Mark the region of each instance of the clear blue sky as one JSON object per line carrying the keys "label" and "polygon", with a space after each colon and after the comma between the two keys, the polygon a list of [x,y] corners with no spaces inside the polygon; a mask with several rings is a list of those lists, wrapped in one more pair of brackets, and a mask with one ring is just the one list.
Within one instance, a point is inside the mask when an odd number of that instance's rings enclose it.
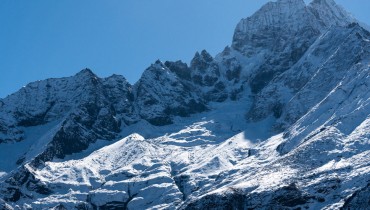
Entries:
{"label": "clear blue sky", "polygon": [[[60,77],[73,75],[85,67],[91,68],[99,77],[109,76],[114,73],[123,75],[132,83],[136,82],[144,70],[157,59],[166,60],[182,60],[188,63],[196,51],[206,49],[213,55],[223,50],[225,46],[230,44],[235,26],[241,18],[249,16],[268,0],[265,0],[169,0],[48,0],[0,0],[0,99],[33,81],[54,77]],[[370,0],[336,0],[358,19],[369,24],[370,20]]]}

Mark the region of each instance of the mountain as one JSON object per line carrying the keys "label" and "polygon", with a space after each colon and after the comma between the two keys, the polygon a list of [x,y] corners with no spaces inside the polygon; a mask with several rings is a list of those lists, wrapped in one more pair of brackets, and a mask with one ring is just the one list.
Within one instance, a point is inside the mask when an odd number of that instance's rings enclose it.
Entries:
{"label": "mountain", "polygon": [[45,80],[31,83],[0,101],[0,209],[365,209],[369,208],[370,174],[370,32],[332,0],[313,0],[308,6],[301,0],[278,0],[268,3],[250,17],[243,19],[237,24],[231,45],[213,58],[206,50],[196,53],[189,65],[180,61],[156,61],[144,71],[138,82],[132,85],[119,75],[100,78],[87,68],[71,77]]}

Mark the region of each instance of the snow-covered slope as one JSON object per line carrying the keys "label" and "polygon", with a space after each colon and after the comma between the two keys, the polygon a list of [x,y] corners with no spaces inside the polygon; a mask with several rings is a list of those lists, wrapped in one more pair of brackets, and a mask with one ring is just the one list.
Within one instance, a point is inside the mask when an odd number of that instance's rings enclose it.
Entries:
{"label": "snow-covered slope", "polygon": [[[8,151],[10,155],[7,160],[19,165],[36,157],[35,164],[39,164],[45,161],[51,160],[55,157],[62,158],[67,154],[78,152],[86,148],[89,144],[99,138],[110,139],[116,138],[121,126],[130,115],[130,105],[131,85],[121,76],[114,76],[103,79],[99,78],[90,71],[92,70],[85,69],[74,76],[66,78],[56,79],[50,79],[31,83],[15,93],[2,100],[0,114],[0,127],[5,128],[0,130],[0,143],[2,147],[8,149],[12,148],[16,151]],[[32,147],[29,151],[22,150],[18,147]],[[0,165],[1,171],[6,170]],[[35,152],[31,149],[35,146]]]}
{"label": "snow-covered slope", "polygon": [[240,21],[235,30],[232,45],[213,58],[207,51],[197,52],[189,65],[180,61],[157,61],[145,70],[140,80],[134,85],[129,84],[122,76],[116,75],[106,78],[99,78],[87,68],[72,77],[33,82],[0,102],[0,208],[9,209],[262,209],[369,209],[370,164],[370,32],[363,28],[343,9],[332,0],[314,0],[307,6],[303,0],[278,0],[266,4],[253,15]]}

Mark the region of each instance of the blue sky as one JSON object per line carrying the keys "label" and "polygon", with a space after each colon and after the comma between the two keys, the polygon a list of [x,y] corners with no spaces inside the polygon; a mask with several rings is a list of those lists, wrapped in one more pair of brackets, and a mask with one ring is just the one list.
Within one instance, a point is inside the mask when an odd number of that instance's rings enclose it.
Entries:
{"label": "blue sky", "polygon": [[[235,26],[241,18],[249,16],[264,4],[268,0],[188,0],[184,1],[176,0],[111,0],[107,1],[99,0],[34,0],[30,1],[22,0],[0,0],[0,98],[4,97],[32,81],[55,77],[71,76],[86,67],[90,68],[100,77],[108,76],[114,73],[123,75],[132,83],[136,82],[144,70],[157,59],[166,60],[182,60],[188,63],[196,52],[206,48],[213,56],[223,50],[225,46],[230,44]],[[370,24],[370,0],[336,0],[361,21]]]}

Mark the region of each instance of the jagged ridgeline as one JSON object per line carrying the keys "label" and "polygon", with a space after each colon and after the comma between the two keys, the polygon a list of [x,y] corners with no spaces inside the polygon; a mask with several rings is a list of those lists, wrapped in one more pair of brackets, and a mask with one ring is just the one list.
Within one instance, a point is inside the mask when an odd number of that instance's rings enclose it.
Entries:
{"label": "jagged ridgeline", "polygon": [[31,83],[0,101],[0,209],[255,209],[368,209],[370,197],[370,33],[332,0],[314,0],[307,5],[303,0],[278,0],[266,4],[250,17],[243,19],[237,24],[231,45],[213,58],[207,51],[197,52],[189,65],[180,61],[157,61],[145,70],[137,83],[131,84],[121,75],[100,78],[87,68],[71,77],[44,80]]}

